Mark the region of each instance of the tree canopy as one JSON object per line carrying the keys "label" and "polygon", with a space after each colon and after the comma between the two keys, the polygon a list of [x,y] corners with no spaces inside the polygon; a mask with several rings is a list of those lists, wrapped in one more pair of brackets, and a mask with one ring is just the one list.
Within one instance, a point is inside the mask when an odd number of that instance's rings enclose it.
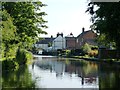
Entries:
{"label": "tree canopy", "polygon": [[7,48],[2,50],[4,51],[2,52],[7,52],[9,51],[11,47],[10,46],[18,47],[18,46],[22,48],[29,49],[32,47],[33,43],[35,43],[38,39],[38,34],[47,34],[47,32],[43,31],[43,28],[47,28],[48,27],[44,24],[48,22],[43,19],[44,14],[45,15],[47,15],[46,13],[41,11],[41,8],[45,6],[47,6],[46,5],[39,1],[40,2],[2,2],[2,10],[0,11],[2,14],[2,21],[0,21],[0,23],[2,27],[1,32],[2,30],[2,48]]}
{"label": "tree canopy", "polygon": [[88,8],[87,10],[92,16],[91,18],[93,23],[92,28],[98,32],[99,32],[101,36],[103,34],[105,35],[105,39],[109,41],[117,43],[116,44],[116,48],[120,50],[120,2],[91,2],[88,4]]}

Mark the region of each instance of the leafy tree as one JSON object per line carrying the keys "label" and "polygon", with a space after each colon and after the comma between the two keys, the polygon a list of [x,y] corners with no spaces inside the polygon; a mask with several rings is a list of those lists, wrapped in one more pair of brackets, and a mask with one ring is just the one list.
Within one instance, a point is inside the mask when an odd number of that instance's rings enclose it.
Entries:
{"label": "leafy tree", "polygon": [[2,51],[3,57],[9,57],[14,55],[14,57],[16,53],[16,49],[19,47],[24,48],[28,50],[32,47],[33,43],[37,41],[38,37],[38,34],[47,34],[46,32],[41,29],[46,28],[48,27],[44,24],[48,21],[45,21],[43,18],[44,15],[48,15],[44,12],[41,12],[41,7],[46,6],[46,5],[39,1],[40,2],[2,2],[2,9],[0,11],[2,19],[2,21],[0,21],[1,30],[2,34],[2,42],[1,47],[2,45]]}
{"label": "leafy tree", "polygon": [[13,19],[13,22],[16,27],[16,37],[18,37],[18,41],[19,45],[23,48],[25,48],[29,49],[32,44],[37,40],[38,36],[38,34],[46,34],[46,32],[41,29],[43,28],[47,28],[46,24],[45,26],[44,24],[48,21],[46,21],[41,17],[44,15],[46,15],[45,12],[37,11],[40,10],[41,6],[42,7],[46,5],[42,4],[42,2],[6,2],[4,3],[3,4],[4,7],[3,8],[7,10],[7,11]]}
{"label": "leafy tree", "polygon": [[2,53],[3,57],[7,57],[11,55],[12,54],[14,54],[14,50],[15,50],[13,41],[15,37],[16,29],[17,28],[13,25],[13,21],[9,14],[8,14],[6,10],[2,10],[0,11],[2,15],[2,21],[0,22],[1,26],[2,38],[2,45],[1,43],[2,47]]}
{"label": "leafy tree", "polygon": [[100,33],[100,35],[103,35],[104,34],[106,38],[105,37],[106,41],[116,42],[114,43],[116,43],[116,47],[119,52],[120,50],[120,2],[111,2],[107,3],[103,2],[91,2],[88,4],[88,8],[87,10],[92,16],[91,21],[92,19],[93,25],[92,24],[93,28],[93,29]]}

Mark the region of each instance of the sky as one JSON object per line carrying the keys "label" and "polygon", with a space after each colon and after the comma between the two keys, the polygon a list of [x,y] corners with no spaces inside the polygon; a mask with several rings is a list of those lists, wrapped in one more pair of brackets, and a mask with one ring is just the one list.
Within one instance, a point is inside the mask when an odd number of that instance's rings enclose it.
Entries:
{"label": "sky", "polygon": [[66,36],[70,34],[72,32],[75,37],[79,35],[82,31],[83,26],[87,32],[87,30],[90,30],[90,28],[89,28],[92,23],[91,24],[90,19],[91,15],[87,13],[84,12],[87,10],[88,0],[39,0],[41,1],[45,4],[49,5],[43,8],[42,7],[42,11],[45,11],[48,15],[44,17],[43,18],[49,22],[45,24],[49,27],[46,29],[42,29],[44,30],[49,34],[45,35],[39,35],[42,37],[50,37],[52,34],[54,38],[55,36],[56,38],[56,34],[59,32],[60,33],[62,32],[64,36]]}

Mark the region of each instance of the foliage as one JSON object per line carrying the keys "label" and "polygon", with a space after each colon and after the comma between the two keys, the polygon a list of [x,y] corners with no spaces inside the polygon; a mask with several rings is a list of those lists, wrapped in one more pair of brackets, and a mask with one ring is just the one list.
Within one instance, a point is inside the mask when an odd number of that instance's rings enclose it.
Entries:
{"label": "foliage", "polygon": [[70,57],[71,55],[71,50],[66,50],[66,57]]}
{"label": "foliage", "polygon": [[98,55],[98,50],[92,50],[87,54],[91,57],[97,57]]}
{"label": "foliage", "polygon": [[[3,68],[5,65],[6,69],[7,69],[15,67],[16,63],[22,65],[20,64],[24,64],[28,62],[28,60],[32,59],[32,54],[26,50],[30,50],[33,44],[34,43],[36,42],[38,38],[38,34],[47,34],[46,32],[41,29],[46,28],[48,27],[44,24],[48,21],[45,21],[43,18],[44,15],[48,15],[44,12],[41,12],[41,8],[46,5],[39,1],[40,2],[2,2],[2,9],[0,11],[1,14],[0,15],[2,18],[1,22],[0,20],[0,25],[1,27],[0,32],[2,32],[2,44],[0,40],[1,49],[2,48],[1,52],[2,54],[2,58],[6,58],[5,62],[4,60],[3,63]],[[10,56],[11,57],[15,57],[16,55],[16,61],[12,60],[9,61]],[[19,47],[22,49],[19,49],[18,48]]]}
{"label": "foliage", "polygon": [[2,54],[2,57],[6,57],[6,58],[10,56],[16,54],[14,53],[15,51],[15,46],[14,45],[16,44],[13,43],[14,37],[15,39],[16,28],[13,24],[13,21],[11,17],[7,12],[6,10],[2,10],[4,11],[0,11],[2,15],[3,19],[3,20],[4,21],[0,22],[1,26],[2,38],[2,42],[1,47],[2,45],[2,52],[1,50]]}
{"label": "foliage", "polygon": [[91,50],[91,48],[89,44],[85,43],[82,47],[83,52],[86,54],[88,54]]}
{"label": "foliage", "polygon": [[19,65],[18,66],[18,62],[17,64],[14,60],[8,59],[3,61],[2,62],[2,68],[3,72],[5,70],[13,70],[17,69]]}
{"label": "foliage", "polygon": [[13,22],[17,29],[16,30],[16,36],[18,36],[18,41],[20,44],[20,46],[25,48],[29,49],[36,40],[38,36],[38,34],[46,34],[46,32],[41,30],[43,29],[41,28],[47,28],[46,24],[45,26],[44,23],[48,22],[46,21],[41,17],[44,15],[46,15],[45,12],[40,12],[40,11],[38,12],[37,10],[40,10],[41,7],[46,6],[41,3],[43,2],[34,2],[36,3],[28,2],[5,2],[7,3],[3,3],[4,9],[8,10],[7,11],[13,19]]}
{"label": "foliage", "polygon": [[[119,38],[120,34],[120,2],[115,3],[115,2],[110,3],[110,2],[107,3],[103,2],[99,3],[101,2],[92,2],[88,4],[88,8],[87,10],[92,16],[93,25],[92,26],[94,30],[95,30],[102,35],[104,34],[105,36],[105,40],[107,41],[114,42],[116,43],[116,47],[119,51],[120,49],[120,36]],[[97,9],[96,7],[97,5]]]}
{"label": "foliage", "polygon": [[31,53],[26,50],[18,48],[16,55],[16,61],[19,65],[23,65],[27,63],[27,61],[28,63],[30,59],[31,61],[32,57],[32,53]]}

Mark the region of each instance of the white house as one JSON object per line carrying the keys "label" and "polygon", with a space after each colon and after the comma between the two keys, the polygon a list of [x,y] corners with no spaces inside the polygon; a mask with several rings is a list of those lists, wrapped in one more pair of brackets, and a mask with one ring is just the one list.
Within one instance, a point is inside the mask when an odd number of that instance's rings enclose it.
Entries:
{"label": "white house", "polygon": [[52,48],[53,50],[64,49],[66,48],[66,41],[64,36],[63,38],[63,33],[60,34],[58,33],[56,38],[52,41]]}
{"label": "white house", "polygon": [[35,47],[39,49],[41,49],[47,51],[49,50],[50,46],[49,46],[51,42],[52,45],[52,41],[55,39],[53,38],[44,38],[38,42],[36,42]]}

